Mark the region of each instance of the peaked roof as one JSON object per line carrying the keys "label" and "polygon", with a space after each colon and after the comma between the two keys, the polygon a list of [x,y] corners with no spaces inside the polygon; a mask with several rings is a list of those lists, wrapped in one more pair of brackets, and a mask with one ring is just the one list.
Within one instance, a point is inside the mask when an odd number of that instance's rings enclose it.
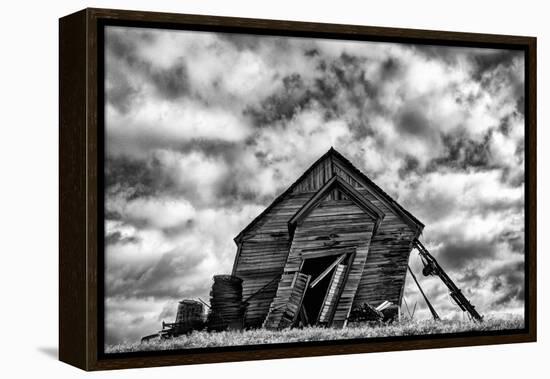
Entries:
{"label": "peaked roof", "polygon": [[349,161],[349,160],[336,150],[331,147],[327,153],[333,152],[331,153],[350,167],[354,173],[355,173],[371,186],[372,186],[374,190],[399,212],[407,216],[415,224],[421,229],[423,229],[425,225],[412,214],[404,208],[370,179],[362,172]]}
{"label": "peaked roof", "polygon": [[413,215],[405,209],[357,168],[346,158],[340,153],[332,147],[317,160],[293,183],[282,193],[262,212],[247,225],[233,240],[237,243],[240,241],[244,234],[251,230],[263,217],[289,194],[292,193],[296,186],[301,183],[303,179],[307,177],[311,172],[319,163],[328,158],[334,157],[343,163],[355,174],[368,184],[374,192],[382,198],[390,207],[410,221],[420,230],[424,229],[424,224]]}
{"label": "peaked roof", "polygon": [[346,194],[347,196],[373,219],[374,219],[376,224],[374,230],[376,230],[385,215],[382,211],[369,201],[348,183],[336,174],[333,174],[332,178],[323,185],[292,217],[288,222],[288,228],[292,238],[297,224],[303,220],[324,198],[329,195],[331,191],[337,188]]}

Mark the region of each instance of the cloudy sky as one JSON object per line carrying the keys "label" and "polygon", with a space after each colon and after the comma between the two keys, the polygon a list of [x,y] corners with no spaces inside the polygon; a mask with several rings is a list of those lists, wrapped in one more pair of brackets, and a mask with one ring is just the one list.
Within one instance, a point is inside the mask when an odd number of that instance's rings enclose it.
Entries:
{"label": "cloudy sky", "polygon": [[[498,50],[377,43],[115,27],[107,27],[105,40],[106,210],[106,343],[133,341],[158,330],[161,320],[173,320],[178,299],[200,297],[207,300],[213,274],[230,273],[236,250],[232,238],[332,145],[426,225],[421,239],[482,313],[522,313],[524,301],[524,58],[521,52]],[[419,277],[425,290],[442,317],[458,317],[445,288],[437,279]],[[409,277],[404,295],[411,307],[418,301],[417,317],[430,317]],[[410,263],[414,271],[421,272],[420,258],[413,252]]]}

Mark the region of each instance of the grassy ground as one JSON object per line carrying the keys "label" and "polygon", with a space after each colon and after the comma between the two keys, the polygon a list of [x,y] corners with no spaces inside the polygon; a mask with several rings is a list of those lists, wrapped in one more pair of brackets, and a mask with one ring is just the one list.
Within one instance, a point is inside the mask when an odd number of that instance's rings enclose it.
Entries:
{"label": "grassy ground", "polygon": [[107,346],[106,353],[179,349],[262,344],[333,340],[346,339],[420,335],[452,333],[472,331],[484,331],[514,329],[523,328],[523,317],[514,317],[504,319],[488,318],[481,323],[466,321],[443,320],[439,321],[425,320],[402,321],[389,324],[380,324],[374,325],[364,324],[350,325],[344,329],[338,329],[315,327],[289,329],[278,331],[271,331],[262,329],[239,331],[229,331],[217,332],[195,331],[189,335],[163,340],[152,340],[145,343],[129,343]]}

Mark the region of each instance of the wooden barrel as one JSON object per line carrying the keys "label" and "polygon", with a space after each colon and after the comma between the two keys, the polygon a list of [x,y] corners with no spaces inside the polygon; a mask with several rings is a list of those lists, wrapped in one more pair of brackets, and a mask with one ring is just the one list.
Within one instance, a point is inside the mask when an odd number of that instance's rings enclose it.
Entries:
{"label": "wooden barrel", "polygon": [[227,275],[215,275],[213,278],[214,282],[210,294],[210,303],[211,307],[207,323],[208,330],[213,330],[217,331],[229,329],[236,330],[243,328],[244,315],[246,306],[242,301],[242,279],[235,276]]}
{"label": "wooden barrel", "polygon": [[175,321],[176,327],[176,332],[179,334],[184,334],[189,332],[193,330],[200,329],[204,326],[204,308],[202,303],[198,301],[192,300],[183,300],[179,302]]}

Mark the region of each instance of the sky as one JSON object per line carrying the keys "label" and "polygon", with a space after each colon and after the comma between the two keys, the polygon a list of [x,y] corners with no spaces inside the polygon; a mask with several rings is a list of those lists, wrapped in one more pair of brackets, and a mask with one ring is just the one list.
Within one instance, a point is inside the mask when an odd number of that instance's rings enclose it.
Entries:
{"label": "sky", "polygon": [[[199,297],[207,301],[214,274],[230,274],[237,249],[232,238],[332,146],[426,225],[421,240],[482,314],[522,314],[524,304],[524,53],[505,50],[198,32],[109,26],[105,35],[105,210],[105,340],[107,344],[134,341],[159,329],[162,320],[173,322],[178,300]],[[439,279],[422,277],[420,257],[413,251],[409,263],[435,307],[443,318],[462,318]],[[431,317],[412,280],[408,276],[404,296],[411,309],[417,304],[416,318]]]}

